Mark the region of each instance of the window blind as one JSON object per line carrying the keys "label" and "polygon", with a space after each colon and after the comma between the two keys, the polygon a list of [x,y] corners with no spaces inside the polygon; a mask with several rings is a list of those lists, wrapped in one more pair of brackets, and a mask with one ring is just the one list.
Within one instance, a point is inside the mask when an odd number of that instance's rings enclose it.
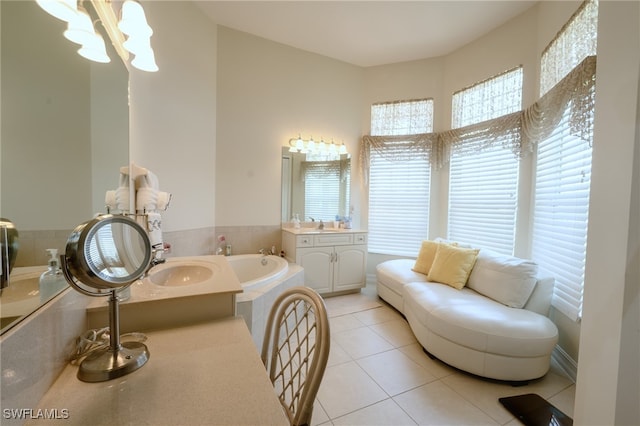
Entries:
{"label": "window blind", "polygon": [[[512,254],[514,249],[519,162],[510,150],[503,147],[500,141],[469,140],[464,142],[452,152],[450,164],[448,219],[448,239],[465,242],[477,247],[489,248],[504,254]],[[518,67],[455,93],[452,99],[452,127],[460,127],[480,122],[518,111],[522,104],[522,67]]]}
{"label": "window blind", "polygon": [[371,156],[371,163],[369,183],[369,252],[416,257],[422,241],[428,237],[430,171],[429,159],[419,158],[398,162],[385,159],[380,154],[373,152]]}
{"label": "window blind", "polygon": [[[346,211],[345,204],[349,197],[349,192],[350,184],[346,173],[341,173],[341,163],[338,159],[337,161],[323,161],[303,162],[303,167],[305,191],[305,215],[316,220],[331,221],[342,211]],[[341,197],[336,197],[335,194],[341,194]],[[341,186],[344,188],[341,192]]]}
{"label": "window blind", "polygon": [[[403,256],[416,257],[422,241],[428,237],[430,182],[431,164],[427,154],[417,156],[411,149],[411,143],[407,141],[386,145],[387,152],[372,151],[370,155],[369,176],[369,227],[368,252]],[[410,135],[431,132],[433,124],[433,99],[421,99],[373,104],[371,110],[371,134],[388,136],[393,135]]]}
{"label": "window blind", "polygon": [[518,178],[518,161],[510,151],[498,145],[474,155],[453,155],[451,160],[448,223],[448,239],[468,243],[475,247],[489,248],[504,254],[512,254],[514,245]]}
{"label": "window blind", "polygon": [[[592,155],[591,142],[593,135],[593,110],[590,119],[590,128],[586,133],[588,141],[571,134],[570,115],[566,109],[559,124],[549,137],[538,143],[537,152],[532,235],[532,257],[538,263],[540,270],[553,276],[556,280],[552,305],[573,320],[579,320],[581,316],[587,243],[589,197]],[[542,53],[541,62],[540,91],[545,93],[589,55],[596,55],[598,0],[586,0]]]}
{"label": "window blind", "polygon": [[532,257],[539,265],[540,270],[555,277],[554,306],[570,318],[576,320],[580,318],[582,305],[582,291],[585,267],[592,149],[587,142],[570,134],[569,125],[569,114],[565,113],[560,124],[550,137],[538,144],[535,189],[535,201],[533,219]]}

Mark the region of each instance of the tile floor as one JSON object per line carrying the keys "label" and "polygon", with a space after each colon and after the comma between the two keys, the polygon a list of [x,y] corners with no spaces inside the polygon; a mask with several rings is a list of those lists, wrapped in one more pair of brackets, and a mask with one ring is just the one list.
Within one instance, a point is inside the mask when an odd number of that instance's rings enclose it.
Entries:
{"label": "tile floor", "polygon": [[377,297],[374,286],[368,285],[361,293],[329,298],[325,300],[330,318],[332,340],[329,360],[314,408],[313,425],[517,425],[521,424],[498,401],[499,397],[533,393],[541,395],[569,416],[573,416],[574,383],[555,367],[544,377],[520,388],[506,383],[482,379],[469,375],[428,357],[417,342],[404,318],[394,309]]}

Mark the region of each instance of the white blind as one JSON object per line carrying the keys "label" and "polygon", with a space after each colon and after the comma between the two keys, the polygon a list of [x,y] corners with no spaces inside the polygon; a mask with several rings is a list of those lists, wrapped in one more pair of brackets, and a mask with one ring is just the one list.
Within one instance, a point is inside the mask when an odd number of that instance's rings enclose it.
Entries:
{"label": "white blind", "polygon": [[430,172],[430,164],[428,159],[422,159],[418,158],[406,161],[397,162],[381,158],[380,154],[373,152],[371,156],[371,162],[369,184],[369,252],[416,257],[422,241],[428,237]]}
{"label": "white blind", "polygon": [[[335,219],[344,209],[346,201],[350,198],[348,190],[350,186],[346,172],[341,174],[341,162],[339,161],[324,161],[304,162],[303,164],[305,191],[305,215],[316,220],[330,221]],[[340,193],[340,197],[335,196]]]}
{"label": "white blind", "polygon": [[[504,254],[512,254],[514,246],[519,162],[510,149],[504,149],[497,139],[492,145],[480,140],[464,143],[452,152],[450,167],[448,218],[448,239],[465,242],[477,247],[489,248]],[[520,110],[522,103],[522,66],[514,69],[458,92],[453,95],[452,121],[453,127],[460,127],[488,120]]]}
{"label": "white blind", "polygon": [[[569,112],[565,111],[562,120],[550,137],[538,143],[537,151],[532,238],[532,256],[541,270],[555,277],[553,305],[571,319],[577,320],[581,317],[585,267],[592,150],[591,146],[592,128],[588,142],[570,134]],[[541,58],[540,93],[545,93],[586,57],[596,53],[598,0],[586,0],[544,51]],[[591,127],[593,122],[593,111],[591,111]]]}
{"label": "white blind", "polygon": [[473,155],[454,155],[451,160],[448,225],[448,238],[457,241],[462,241],[476,247],[488,248],[504,254],[512,254],[514,244],[518,178],[518,161],[512,152],[498,146]]}
{"label": "white blind", "polygon": [[541,270],[555,277],[554,306],[575,321],[581,316],[582,296],[585,266],[592,150],[588,143],[570,134],[567,113],[560,125],[548,139],[538,144],[535,188],[535,200],[533,220],[532,257],[538,263]]}
{"label": "white blind", "polygon": [[[395,151],[391,156],[375,151],[371,152],[369,178],[369,235],[368,248],[369,252],[413,257],[417,256],[422,241],[428,237],[430,185],[430,176],[431,170],[428,155],[416,156],[398,152],[399,147],[407,144],[399,144],[388,148]],[[371,135],[408,135],[432,132],[433,122],[433,99],[423,99],[420,100],[391,102],[373,105],[371,109]]]}

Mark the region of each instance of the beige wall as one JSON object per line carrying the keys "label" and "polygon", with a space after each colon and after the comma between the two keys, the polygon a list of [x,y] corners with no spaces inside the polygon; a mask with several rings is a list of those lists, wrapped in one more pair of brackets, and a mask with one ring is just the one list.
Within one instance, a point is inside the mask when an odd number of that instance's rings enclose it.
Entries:
{"label": "beige wall", "polygon": [[[361,132],[360,123],[360,102],[362,98],[362,69],[330,58],[306,52],[224,27],[219,27],[218,68],[218,106],[216,181],[216,226],[280,225],[281,147],[288,144],[289,139],[301,135],[306,139],[312,136],[316,139],[343,141],[352,155],[356,153]],[[352,200],[358,214],[360,210],[359,191],[355,190]],[[359,181],[356,174],[352,180]]]}
{"label": "beige wall", "polygon": [[145,2],[144,6],[148,21],[155,30],[152,40],[158,65],[161,71],[152,74],[131,68],[130,81],[130,110],[131,130],[130,155],[131,161],[154,172],[159,178],[161,190],[172,193],[173,197],[168,210],[162,214],[164,231],[191,230],[215,226],[216,107],[217,29],[199,10],[192,2]]}

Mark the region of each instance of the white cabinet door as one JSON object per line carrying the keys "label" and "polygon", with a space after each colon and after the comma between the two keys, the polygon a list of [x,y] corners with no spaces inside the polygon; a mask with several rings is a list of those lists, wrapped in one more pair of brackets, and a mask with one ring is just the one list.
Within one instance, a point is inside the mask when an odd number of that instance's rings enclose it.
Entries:
{"label": "white cabinet door", "polygon": [[365,282],[366,262],[366,246],[335,246],[336,255],[334,263],[334,282],[333,291],[339,291],[362,288]]}
{"label": "white cabinet door", "polygon": [[334,252],[333,247],[316,247],[312,248],[297,248],[296,263],[304,268],[305,285],[312,288],[320,293],[327,293],[332,291],[332,284],[333,280],[332,271],[332,260],[334,256]]}

